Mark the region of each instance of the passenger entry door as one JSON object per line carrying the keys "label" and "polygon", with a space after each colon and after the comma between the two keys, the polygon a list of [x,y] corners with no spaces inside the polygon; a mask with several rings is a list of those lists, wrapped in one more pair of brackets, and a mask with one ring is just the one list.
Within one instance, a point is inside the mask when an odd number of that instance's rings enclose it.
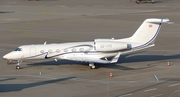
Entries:
{"label": "passenger entry door", "polygon": [[30,50],[30,57],[32,57],[36,55],[36,48],[35,47],[31,47]]}

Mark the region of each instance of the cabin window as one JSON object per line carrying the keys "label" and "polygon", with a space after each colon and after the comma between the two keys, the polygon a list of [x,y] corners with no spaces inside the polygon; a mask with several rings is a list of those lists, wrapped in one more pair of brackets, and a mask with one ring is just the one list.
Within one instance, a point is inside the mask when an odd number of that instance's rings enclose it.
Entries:
{"label": "cabin window", "polygon": [[68,49],[64,49],[64,52],[68,52]]}
{"label": "cabin window", "polygon": [[22,51],[22,48],[17,48],[13,51]]}
{"label": "cabin window", "polygon": [[58,49],[55,51],[58,53],[61,51]]}
{"label": "cabin window", "polygon": [[49,51],[48,49],[48,53],[52,53],[52,52],[51,48]]}
{"label": "cabin window", "polygon": [[79,49],[81,53],[82,52],[85,50],[82,48]]}
{"label": "cabin window", "polygon": [[76,52],[76,49],[74,48],[73,47],[72,52]]}
{"label": "cabin window", "polygon": [[41,49],[40,53],[44,53],[46,51],[42,50]]}

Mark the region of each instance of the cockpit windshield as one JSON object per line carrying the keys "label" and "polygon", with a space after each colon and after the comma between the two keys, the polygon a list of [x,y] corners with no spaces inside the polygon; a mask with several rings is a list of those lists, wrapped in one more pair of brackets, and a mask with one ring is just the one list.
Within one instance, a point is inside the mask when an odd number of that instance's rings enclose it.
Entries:
{"label": "cockpit windshield", "polygon": [[22,48],[17,48],[13,51],[22,51]]}

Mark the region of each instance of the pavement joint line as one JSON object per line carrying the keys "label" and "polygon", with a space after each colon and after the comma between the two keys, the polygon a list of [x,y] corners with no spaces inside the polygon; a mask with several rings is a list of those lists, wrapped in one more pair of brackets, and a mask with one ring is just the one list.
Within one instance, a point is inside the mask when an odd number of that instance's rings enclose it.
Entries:
{"label": "pavement joint line", "polygon": [[23,20],[21,19],[16,19],[9,18],[5,19],[1,19],[4,20],[10,21],[19,20]]}
{"label": "pavement joint line", "polygon": [[[19,45],[11,44],[0,44],[0,46],[4,46],[7,48],[7,46],[12,47],[17,46]],[[3,47],[3,48],[4,48],[5,47]]]}
{"label": "pavement joint line", "polygon": [[171,87],[175,86],[180,85],[180,83],[175,84],[169,85],[169,87]]}
{"label": "pavement joint line", "polygon": [[175,92],[173,93],[180,92],[180,90],[175,90],[177,91],[173,91]]}
{"label": "pavement joint line", "polygon": [[164,95],[162,94],[156,94],[158,95],[150,96],[151,97],[156,97]]}
{"label": "pavement joint line", "polygon": [[144,92],[148,92],[153,91],[158,89],[156,88],[151,88],[153,89],[144,90]]}
{"label": "pavement joint line", "polygon": [[5,51],[9,49],[6,49],[0,48],[0,51]]}

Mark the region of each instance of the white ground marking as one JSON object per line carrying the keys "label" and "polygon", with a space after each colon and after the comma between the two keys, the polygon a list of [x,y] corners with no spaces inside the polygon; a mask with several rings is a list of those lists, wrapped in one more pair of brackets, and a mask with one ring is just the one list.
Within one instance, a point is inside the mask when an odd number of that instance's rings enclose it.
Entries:
{"label": "white ground marking", "polygon": [[153,12],[157,12],[161,10],[144,10],[146,11],[142,11],[130,12],[133,13],[146,13]]}
{"label": "white ground marking", "polygon": [[171,87],[175,86],[180,85],[180,83],[175,84],[169,85],[169,87]]}
{"label": "white ground marking", "polygon": [[177,90],[173,92],[177,93],[175,92],[180,92],[180,90]]}
{"label": "white ground marking", "polygon": [[146,13],[151,12],[156,12],[161,10],[147,10],[145,11],[138,11],[141,12],[148,12]]}
{"label": "white ground marking", "polygon": [[157,88],[153,88],[153,89],[144,90],[144,92],[148,92],[152,91],[157,90]]}
{"label": "white ground marking", "polygon": [[127,94],[119,96],[117,97],[124,97],[132,95],[131,93],[129,94]]}
{"label": "white ground marking", "polygon": [[157,94],[159,95],[149,96],[152,97],[156,97],[164,95],[162,94]]}

